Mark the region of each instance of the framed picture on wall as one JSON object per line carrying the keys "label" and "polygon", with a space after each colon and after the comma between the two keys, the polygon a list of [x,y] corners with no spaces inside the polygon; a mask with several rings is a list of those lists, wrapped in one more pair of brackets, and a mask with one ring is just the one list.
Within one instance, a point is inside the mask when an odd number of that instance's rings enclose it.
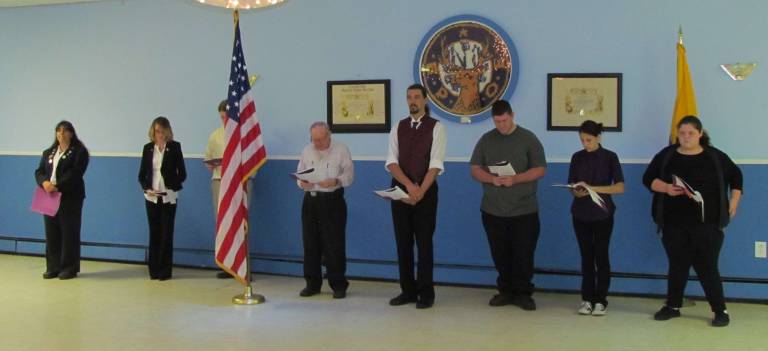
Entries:
{"label": "framed picture on wall", "polygon": [[390,109],[391,98],[390,93],[390,80],[355,80],[351,81],[327,81],[327,121],[333,133],[389,133],[391,124]]}
{"label": "framed picture on wall", "polygon": [[547,77],[548,81],[547,104],[547,130],[577,130],[584,120],[591,120],[603,124],[605,131],[622,131],[622,73],[550,73]]}

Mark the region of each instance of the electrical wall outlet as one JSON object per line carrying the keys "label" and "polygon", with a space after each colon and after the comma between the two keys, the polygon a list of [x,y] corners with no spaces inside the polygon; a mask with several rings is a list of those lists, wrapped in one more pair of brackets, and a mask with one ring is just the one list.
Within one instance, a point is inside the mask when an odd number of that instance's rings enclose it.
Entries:
{"label": "electrical wall outlet", "polygon": [[755,257],[758,258],[768,258],[768,252],[767,243],[764,241],[756,241],[755,244]]}

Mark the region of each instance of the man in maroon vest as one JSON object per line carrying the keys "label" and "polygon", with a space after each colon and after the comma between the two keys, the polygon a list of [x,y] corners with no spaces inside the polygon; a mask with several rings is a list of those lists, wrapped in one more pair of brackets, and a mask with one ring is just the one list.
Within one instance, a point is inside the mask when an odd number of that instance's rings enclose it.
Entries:
{"label": "man in maroon vest", "polygon": [[[390,133],[388,155],[385,168],[393,175],[392,186],[398,186],[409,194],[409,198],[398,201],[392,201],[391,205],[398,255],[401,294],[389,301],[390,305],[397,306],[415,302],[418,309],[431,308],[435,298],[433,278],[433,251],[432,238],[436,225],[438,190],[436,177],[444,171],[443,163],[446,142],[445,131],[441,123],[430,117],[426,97],[426,90],[421,84],[414,84],[407,88],[407,102],[409,106],[410,116],[400,121]],[[414,276],[414,242],[418,252],[418,270]]]}

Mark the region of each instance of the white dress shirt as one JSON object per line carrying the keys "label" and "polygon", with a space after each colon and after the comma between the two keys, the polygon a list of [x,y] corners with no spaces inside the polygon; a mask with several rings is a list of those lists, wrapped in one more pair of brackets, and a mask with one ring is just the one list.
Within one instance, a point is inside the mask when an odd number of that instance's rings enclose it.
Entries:
{"label": "white dress shirt", "polygon": [[50,181],[54,186],[57,185],[57,180],[56,173],[58,164],[63,155],[66,151],[66,150],[62,151],[61,149],[57,147],[56,152],[54,155],[53,160],[53,164],[52,173],[50,179]]}
{"label": "white dress shirt", "polygon": [[[352,184],[354,177],[354,169],[353,164],[349,150],[345,144],[331,140],[330,146],[325,150],[319,151],[315,149],[314,144],[309,144],[303,149],[300,160],[297,167],[297,171],[302,171],[311,168],[315,168],[315,172],[321,172],[322,178],[325,179],[334,178],[338,180],[337,184],[333,187],[325,188],[321,187],[317,184],[311,189],[304,191],[328,192],[332,192],[342,187],[346,187]],[[296,184],[301,188],[299,180]]]}
{"label": "white dress shirt", "polygon": [[[442,174],[444,170],[444,165],[446,141],[445,130],[443,124],[438,121],[433,128],[432,141],[429,164],[428,169],[439,169],[438,175]],[[399,154],[398,131],[400,124],[398,123],[396,127],[392,129],[389,135],[389,147],[387,159],[385,165],[385,170],[390,171],[386,167],[391,164],[399,164]],[[423,116],[416,119],[411,116],[411,124],[416,124],[416,130],[422,125],[421,119]]]}
{"label": "white dress shirt", "polygon": [[[175,191],[166,188],[163,177],[161,173],[161,168],[164,155],[165,149],[161,150],[157,145],[154,145],[152,163],[152,190],[156,192],[166,192],[166,195],[162,196],[163,200],[163,203],[167,203],[176,204],[177,194]],[[146,200],[154,203],[158,203],[159,197],[145,193],[144,195]]]}

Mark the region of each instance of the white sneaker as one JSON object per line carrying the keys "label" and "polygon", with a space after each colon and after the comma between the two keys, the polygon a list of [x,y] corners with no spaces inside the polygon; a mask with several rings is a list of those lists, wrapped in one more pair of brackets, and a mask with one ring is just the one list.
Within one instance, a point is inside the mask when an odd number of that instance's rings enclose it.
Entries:
{"label": "white sneaker", "polygon": [[586,301],[582,301],[579,307],[578,312],[579,314],[584,315],[589,315],[593,313],[592,303]]}
{"label": "white sneaker", "polygon": [[592,315],[595,316],[603,316],[606,314],[607,310],[607,306],[606,306],[601,303],[596,303],[592,312]]}

